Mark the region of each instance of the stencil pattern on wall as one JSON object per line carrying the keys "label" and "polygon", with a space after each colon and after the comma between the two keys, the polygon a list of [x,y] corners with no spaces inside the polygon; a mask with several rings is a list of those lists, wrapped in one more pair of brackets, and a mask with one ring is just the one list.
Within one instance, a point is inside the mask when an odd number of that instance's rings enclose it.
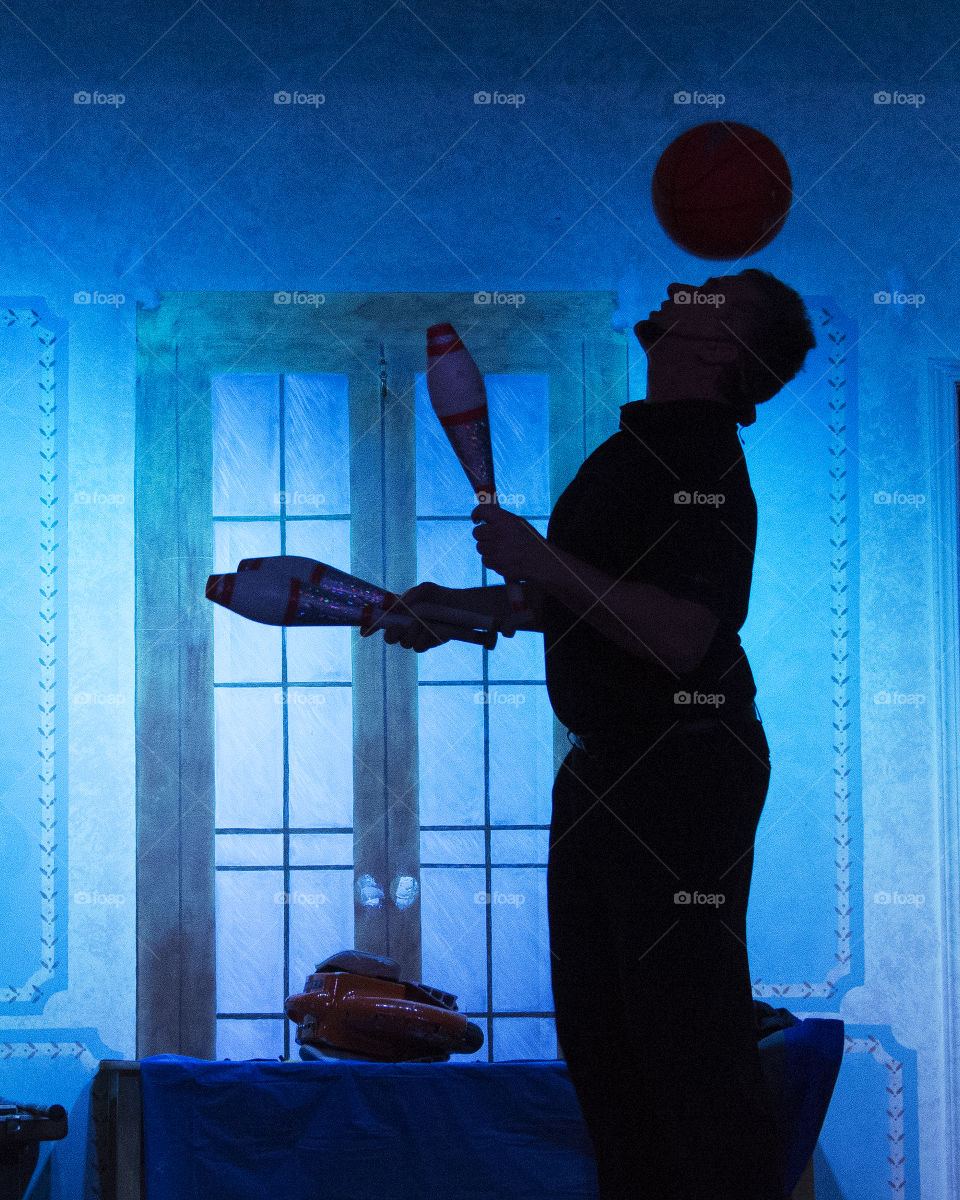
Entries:
{"label": "stencil pattern on wall", "polygon": [[8,533],[1,565],[11,586],[2,596],[3,618],[11,634],[6,661],[8,707],[0,722],[4,746],[3,796],[8,820],[2,850],[7,865],[3,917],[7,935],[0,998],[8,1013],[38,1011],[38,1003],[66,985],[66,711],[57,708],[57,693],[64,694],[66,517],[62,491],[66,485],[66,403],[57,379],[66,374],[66,325],[49,317],[39,302],[33,307],[0,307],[0,323],[4,332],[0,356],[4,401],[0,414],[5,452],[1,474],[6,500]]}

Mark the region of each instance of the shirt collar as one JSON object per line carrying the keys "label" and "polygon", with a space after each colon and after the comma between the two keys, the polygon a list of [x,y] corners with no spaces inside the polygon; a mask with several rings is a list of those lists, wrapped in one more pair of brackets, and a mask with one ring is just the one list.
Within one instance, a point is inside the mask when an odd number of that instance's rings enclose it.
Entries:
{"label": "shirt collar", "polygon": [[678,430],[692,426],[722,429],[752,422],[742,420],[743,414],[731,407],[711,400],[692,398],[658,403],[649,403],[645,401],[635,401],[621,407],[620,429],[640,433],[658,430]]}

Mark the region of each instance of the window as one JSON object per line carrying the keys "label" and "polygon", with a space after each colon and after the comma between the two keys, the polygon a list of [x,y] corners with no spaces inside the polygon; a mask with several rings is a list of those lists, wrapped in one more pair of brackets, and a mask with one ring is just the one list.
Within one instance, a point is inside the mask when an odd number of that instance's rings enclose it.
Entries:
{"label": "window", "polygon": [[545,530],[552,502],[591,447],[613,430],[626,389],[625,339],[609,330],[612,296],[541,297],[524,314],[476,313],[471,297],[331,296],[321,312],[270,308],[269,297],[165,296],[158,311],[142,313],[138,461],[138,658],[141,729],[152,752],[137,773],[140,802],[140,1054],[175,1050],[236,1058],[297,1053],[281,1004],[323,957],[348,946],[397,958],[405,976],[457,993],[459,1008],[486,1030],[482,1060],[555,1056],[545,894],[550,790],[563,745],[545,694],[541,637],[523,633],[489,651],[455,642],[420,657],[344,629],[283,629],[257,625],[203,601],[206,573],[233,570],[241,558],[287,553],[316,558],[398,591],[424,577],[455,587],[485,583],[470,533],[471,491],[428,405],[423,331],[438,319],[452,319],[486,373],[501,501]]}

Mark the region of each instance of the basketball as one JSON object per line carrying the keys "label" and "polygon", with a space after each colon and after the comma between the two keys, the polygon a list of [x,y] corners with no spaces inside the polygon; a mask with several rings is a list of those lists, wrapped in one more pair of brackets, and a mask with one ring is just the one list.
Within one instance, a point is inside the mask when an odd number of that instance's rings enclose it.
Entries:
{"label": "basketball", "polygon": [[752,126],[731,122],[709,122],[688,129],[667,146],[656,165],[652,181],[652,201],[657,220],[674,244],[699,259],[730,260],[748,256],[768,245],[783,227],[790,208],[792,193],[791,178],[786,159],[773,141]]}

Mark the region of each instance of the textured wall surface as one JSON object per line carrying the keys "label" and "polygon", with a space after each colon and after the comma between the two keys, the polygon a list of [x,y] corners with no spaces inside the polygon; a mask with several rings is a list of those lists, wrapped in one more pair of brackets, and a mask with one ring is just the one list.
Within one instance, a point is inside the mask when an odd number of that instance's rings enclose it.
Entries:
{"label": "textured wall surface", "polygon": [[[782,234],[748,262],[784,278],[824,314],[823,379],[806,372],[743,435],[762,510],[756,580],[763,584],[763,516],[807,489],[810,522],[796,521],[809,589],[777,613],[755,608],[746,629],[775,761],[824,765],[790,801],[794,833],[777,834],[788,796],[774,791],[761,828],[751,937],[764,997],[801,1015],[839,1015],[847,1022],[848,1050],[817,1160],[821,1196],[953,1196],[943,974],[949,946],[942,891],[941,776],[936,700],[942,655],[932,570],[957,551],[932,537],[934,458],[924,434],[930,415],[929,359],[960,365],[955,289],[959,18],[941,6],[769,4],[535,3],[198,3],[191,5],[34,4],[0,12],[0,275],[3,406],[23,435],[8,457],[59,447],[68,467],[57,501],[70,546],[57,625],[70,649],[58,665],[56,703],[71,741],[57,744],[56,777],[11,800],[25,764],[5,752],[0,844],[9,849],[3,897],[5,975],[0,981],[0,1094],[65,1103],[76,1115],[74,1135],[54,1152],[49,1177],[56,1195],[80,1194],[87,1082],[99,1057],[133,1057],[136,971],[134,765],[138,747],[134,724],[133,507],[136,307],[169,290],[438,291],[617,290],[623,328],[659,305],[671,280],[698,284],[718,268],[678,251],[654,222],[649,182],[660,151],[687,126],[722,118],[754,125],[776,141],[790,164],[796,198]],[[6,741],[33,733],[42,673],[43,592],[23,619],[15,589],[40,587],[43,468],[39,455],[32,485],[5,467],[5,517],[30,543],[29,573],[4,592],[11,660],[24,661],[3,716]],[[40,810],[56,815],[55,967],[39,938],[52,838]],[[52,368],[66,418],[51,432],[40,404]],[[53,331],[66,353],[46,365],[34,323]],[[797,642],[806,627],[820,629],[824,656]],[[13,654],[18,639],[34,639],[37,668]],[[21,991],[33,971],[45,974],[33,1000]],[[847,637],[856,659],[835,657]],[[773,852],[798,843],[788,864]],[[796,685],[806,663],[818,678]]]}

